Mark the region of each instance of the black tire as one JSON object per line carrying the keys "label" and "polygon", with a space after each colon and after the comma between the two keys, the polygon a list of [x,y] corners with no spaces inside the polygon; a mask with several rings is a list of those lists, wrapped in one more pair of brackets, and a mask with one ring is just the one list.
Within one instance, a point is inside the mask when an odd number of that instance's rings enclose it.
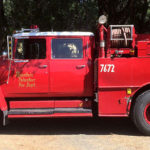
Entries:
{"label": "black tire", "polygon": [[[150,135],[150,94],[150,90],[148,90],[137,97],[135,104],[133,108],[132,118],[134,123],[137,127],[139,130],[140,131],[146,135]],[[148,113],[149,115],[147,115]]]}

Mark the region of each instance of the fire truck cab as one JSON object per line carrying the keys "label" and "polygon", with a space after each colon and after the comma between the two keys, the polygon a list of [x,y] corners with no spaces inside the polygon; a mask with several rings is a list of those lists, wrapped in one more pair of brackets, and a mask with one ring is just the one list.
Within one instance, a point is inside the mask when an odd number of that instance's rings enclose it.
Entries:
{"label": "fire truck cab", "polygon": [[[94,96],[94,88],[93,84],[94,80],[93,75],[94,49],[94,34],[90,32],[40,32],[39,29],[22,29],[21,31],[17,31],[12,37],[8,36],[8,59],[4,57],[2,60],[3,64],[1,65],[3,68],[3,79],[1,85],[1,91],[3,98],[3,102],[1,106],[1,109],[5,115],[9,118],[36,117],[63,117],[92,116],[92,100]],[[14,41],[12,46],[11,41]]]}
{"label": "fire truck cab", "polygon": [[93,57],[91,52],[94,50],[92,48],[94,36],[93,33],[87,32],[31,32],[29,33],[22,33],[14,34],[13,36],[15,40],[14,45],[12,57],[12,64],[11,68],[14,72],[15,69],[15,76],[10,76],[9,84],[14,87],[14,92],[10,87],[10,91],[6,91],[9,93],[14,93],[15,95],[22,96],[19,94],[25,94],[25,97],[42,97],[91,97],[93,94],[93,79],[92,74],[93,76]]}
{"label": "fire truck cab", "polygon": [[90,32],[40,32],[36,25],[30,29],[22,29],[11,36],[7,37],[8,45],[8,57],[5,55],[0,58],[1,75],[0,80],[0,104],[1,116],[4,126],[9,118],[22,118],[45,117],[49,118],[54,117],[90,117],[94,116],[105,117],[131,117],[138,129],[145,134],[150,135],[150,81],[149,77],[150,73],[149,67],[150,63],[150,35],[142,34],[142,35],[135,33],[134,25],[111,25],[107,28],[103,25],[106,19],[103,15],[99,20],[99,24],[97,30],[96,35]]}

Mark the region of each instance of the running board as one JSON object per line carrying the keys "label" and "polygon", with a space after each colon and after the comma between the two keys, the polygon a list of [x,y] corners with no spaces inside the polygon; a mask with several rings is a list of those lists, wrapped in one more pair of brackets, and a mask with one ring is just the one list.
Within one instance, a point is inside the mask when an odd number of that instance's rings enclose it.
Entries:
{"label": "running board", "polygon": [[79,108],[53,108],[55,109],[51,108],[45,108],[41,109],[11,109],[8,111],[8,115],[44,115],[48,114],[61,113],[92,113],[92,110],[91,109]]}

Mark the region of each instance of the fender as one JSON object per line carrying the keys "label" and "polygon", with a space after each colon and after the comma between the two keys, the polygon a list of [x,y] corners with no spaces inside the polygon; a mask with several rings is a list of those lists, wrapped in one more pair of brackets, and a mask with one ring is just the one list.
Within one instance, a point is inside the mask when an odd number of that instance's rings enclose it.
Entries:
{"label": "fender", "polygon": [[147,82],[147,83],[140,85],[142,86],[137,87],[135,91],[132,93],[131,97],[137,96],[135,95],[138,93],[139,91],[139,93],[147,90],[150,89],[150,82]]}
{"label": "fender", "polygon": [[130,114],[131,109],[132,111],[132,106],[133,106],[137,96],[144,92],[145,91],[150,89],[150,82],[145,83],[147,84],[142,84],[142,85],[136,88],[136,89],[128,99],[127,104],[127,113]]}

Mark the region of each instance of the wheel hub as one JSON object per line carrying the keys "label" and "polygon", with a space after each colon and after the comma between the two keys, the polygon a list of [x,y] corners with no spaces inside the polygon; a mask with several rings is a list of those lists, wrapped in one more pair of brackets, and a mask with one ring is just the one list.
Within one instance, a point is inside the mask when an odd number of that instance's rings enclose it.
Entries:
{"label": "wheel hub", "polygon": [[144,111],[144,117],[147,123],[150,125],[150,104],[147,104]]}

